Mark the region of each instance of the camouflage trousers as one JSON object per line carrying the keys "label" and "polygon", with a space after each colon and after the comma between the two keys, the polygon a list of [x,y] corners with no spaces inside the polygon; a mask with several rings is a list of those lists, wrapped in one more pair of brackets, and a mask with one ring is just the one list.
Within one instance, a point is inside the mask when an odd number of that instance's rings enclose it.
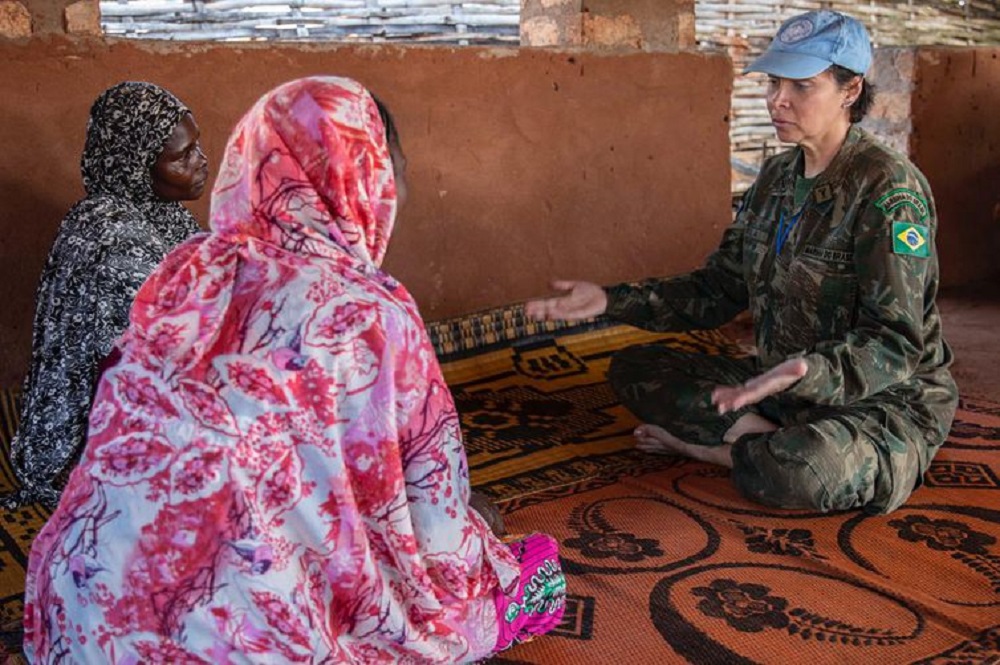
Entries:
{"label": "camouflage trousers", "polygon": [[719,415],[709,398],[716,385],[736,385],[760,373],[752,359],[689,353],[658,345],[644,345],[627,348],[614,355],[607,376],[622,404],[644,422],[657,425],[689,444],[708,446],[723,445],[723,436],[744,413],[754,412],[780,426],[775,432],[743,435],[733,444],[733,482],[746,497],[770,506],[828,511],[864,507],[871,512],[887,512],[901,505],[920,482],[920,478],[937,447],[924,445],[929,439],[908,416],[904,405],[868,400],[846,407],[822,407],[790,404],[774,396],[736,412]]}

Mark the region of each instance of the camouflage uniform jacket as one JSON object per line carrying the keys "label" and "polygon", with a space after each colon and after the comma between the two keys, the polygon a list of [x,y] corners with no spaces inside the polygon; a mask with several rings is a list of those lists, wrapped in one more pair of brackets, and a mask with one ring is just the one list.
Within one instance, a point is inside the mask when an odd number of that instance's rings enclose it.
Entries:
{"label": "camouflage uniform jacket", "polygon": [[844,406],[871,399],[888,400],[903,409],[916,401],[938,405],[917,415],[918,426],[927,432],[930,446],[940,445],[947,433],[957,400],[957,391],[948,371],[952,355],[942,336],[940,317],[935,302],[940,274],[934,244],[936,220],[930,189],[924,176],[906,158],[883,146],[860,128],[852,127],[840,152],[816,180],[781,250],[777,252],[781,227],[790,226],[797,211],[792,210],[795,181],[803,165],[803,149],[796,147],[766,161],[753,187],[745,194],[737,217],[703,268],[682,276],[608,288],[608,316],[642,328],[661,331],[718,327],[748,307],[752,315],[761,372],[793,356],[804,356],[808,364],[808,375],[778,397],[787,407]]}

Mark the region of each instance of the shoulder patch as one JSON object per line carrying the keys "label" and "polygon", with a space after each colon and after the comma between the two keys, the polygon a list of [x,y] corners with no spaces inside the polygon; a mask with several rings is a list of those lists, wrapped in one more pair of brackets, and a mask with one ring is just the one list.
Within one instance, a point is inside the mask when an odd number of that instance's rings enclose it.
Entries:
{"label": "shoulder patch", "polygon": [[930,256],[930,248],[927,227],[907,222],[893,222],[893,250],[894,254],[907,255],[926,258]]}
{"label": "shoulder patch", "polygon": [[905,206],[909,206],[916,210],[919,216],[919,221],[925,221],[929,214],[929,208],[925,199],[912,190],[904,188],[896,188],[887,193],[875,202],[875,206],[884,213],[888,214],[900,207]]}

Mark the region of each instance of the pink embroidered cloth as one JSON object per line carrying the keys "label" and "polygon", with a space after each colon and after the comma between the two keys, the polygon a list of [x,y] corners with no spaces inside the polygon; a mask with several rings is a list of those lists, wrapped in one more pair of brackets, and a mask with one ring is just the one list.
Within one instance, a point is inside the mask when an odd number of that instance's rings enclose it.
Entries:
{"label": "pink embroidered cloth", "polygon": [[[547,631],[561,616],[564,585],[553,540],[535,536],[545,553],[521,579],[522,546],[511,552],[468,505],[468,470],[455,408],[411,296],[379,268],[396,214],[395,183],[383,125],[369,92],[347,79],[313,78],[288,83],[262,98],[238,124],[228,144],[212,201],[212,233],[199,235],[172,252],[139,292],[117,363],[105,373],[96,395],[87,447],[57,510],[34,544],[27,574],[25,651],[31,662],[184,663],[261,662],[465,662],[482,658],[517,639],[496,608],[522,623],[521,609],[535,611]],[[524,600],[526,590],[547,597]]]}

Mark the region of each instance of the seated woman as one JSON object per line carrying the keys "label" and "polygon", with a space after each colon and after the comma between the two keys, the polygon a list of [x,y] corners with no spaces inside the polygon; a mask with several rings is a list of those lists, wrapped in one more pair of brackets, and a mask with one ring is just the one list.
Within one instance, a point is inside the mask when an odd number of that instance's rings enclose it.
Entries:
{"label": "seated woman", "polygon": [[42,274],[36,297],[31,364],[24,386],[20,427],[12,443],[12,465],[22,489],[2,499],[6,508],[37,501],[54,507],[68,474],[83,448],[87,430],[87,421],[100,364],[126,326],[132,300],[146,278],[173,247],[199,230],[196,221],[178,201],[198,199],[204,191],[208,165],[199,143],[199,131],[189,110],[169,92],[149,83],[124,82],[102,92],[91,108],[82,163],[83,181],[87,196],[73,207],[62,222]]}
{"label": "seated woman", "polygon": [[99,382],[87,446],[57,509],[31,548],[25,604],[25,652],[33,663],[63,658],[77,662],[258,662],[453,663],[474,661],[559,624],[566,591],[554,540],[537,534],[505,546],[469,504],[468,469],[455,407],[413,300],[403,287],[379,269],[392,230],[403,180],[403,159],[370,94],[355,81],[331,77],[296,80],[265,95],[237,125],[227,147],[212,201],[212,232],[177,247],[141,289],[120,347],[122,355]]}
{"label": "seated woman", "polygon": [[752,358],[698,356],[654,345],[625,349],[613,359],[608,378],[624,405],[646,423],[635,431],[639,447],[645,451],[679,454],[730,467],[734,483],[748,498],[774,506],[828,511],[863,507],[872,512],[889,512],[900,506],[917,486],[948,432],[957,406],[957,390],[948,370],[953,356],[944,340],[935,300],[939,278],[934,242],[936,218],[928,182],[912,163],[855,126],[872,104],[873,90],[864,77],[873,59],[867,30],[855,19],[829,10],[800,15],[784,23],[767,51],[747,69],[768,74],[767,105],[779,139],[798,146],[767,160],[707,266],[688,275],[605,289],[587,282],[557,282],[554,286],[569,293],[528,303],[528,314],[539,318],[576,319],[602,315],[651,330],[672,331],[718,327],[749,307],[753,319],[757,356]]}

